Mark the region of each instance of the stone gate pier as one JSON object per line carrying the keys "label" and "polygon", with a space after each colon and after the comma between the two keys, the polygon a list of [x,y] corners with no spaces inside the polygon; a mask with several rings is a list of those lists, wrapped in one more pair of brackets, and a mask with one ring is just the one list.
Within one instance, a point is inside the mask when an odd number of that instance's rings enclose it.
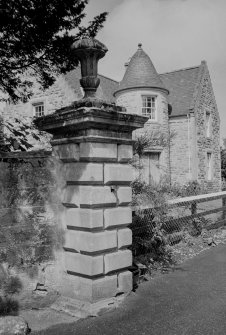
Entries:
{"label": "stone gate pier", "polygon": [[106,304],[118,294],[131,292],[132,286],[132,273],[127,270],[132,263],[132,254],[128,248],[132,242],[132,232],[127,226],[132,222],[132,212],[129,206],[131,199],[131,191],[130,184],[133,178],[133,172],[129,162],[132,157],[132,131],[142,127],[147,120],[146,117],[133,114],[127,114],[124,108],[96,99],[95,93],[99,83],[97,76],[97,67],[98,59],[102,58],[107,50],[105,46],[97,40],[89,39],[83,39],[73,44],[75,55],[80,60],[82,75],[81,84],[85,93],[84,98],[70,106],[59,110],[52,114],[37,119],[36,123],[41,129],[53,134],[52,142],[54,154],[62,161],[63,167],[61,172],[64,176],[65,184],[61,193],[63,209],[63,213],[59,213],[64,233],[62,284],[60,292],[63,297],[70,299],[72,305],[89,314]]}

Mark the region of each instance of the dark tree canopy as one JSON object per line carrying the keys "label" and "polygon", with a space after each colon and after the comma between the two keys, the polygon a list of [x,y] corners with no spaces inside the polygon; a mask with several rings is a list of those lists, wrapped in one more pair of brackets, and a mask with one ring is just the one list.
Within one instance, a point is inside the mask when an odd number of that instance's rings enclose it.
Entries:
{"label": "dark tree canopy", "polygon": [[106,18],[107,13],[105,12],[97,16],[85,27],[81,24],[85,16],[84,10],[89,0],[0,0],[0,91],[7,94],[12,102],[20,100],[24,101],[32,95],[32,80],[29,78],[35,77],[39,84],[45,89],[52,85],[55,79],[56,74],[64,73],[72,69],[79,64],[73,55],[70,47],[75,40],[84,36],[94,37],[102,26]]}

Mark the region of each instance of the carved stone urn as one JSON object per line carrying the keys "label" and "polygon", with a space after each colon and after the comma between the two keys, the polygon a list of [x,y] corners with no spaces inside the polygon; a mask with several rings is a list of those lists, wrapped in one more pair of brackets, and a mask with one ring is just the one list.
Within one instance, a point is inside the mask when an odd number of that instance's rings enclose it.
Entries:
{"label": "carved stone urn", "polygon": [[96,98],[96,91],[99,85],[100,80],[97,76],[98,72],[98,63],[99,59],[103,58],[105,54],[108,50],[106,46],[98,40],[90,38],[85,38],[72,43],[72,49],[75,55],[79,59],[81,66],[81,73],[82,77],[80,80],[81,85],[84,90],[85,94],[83,99],[92,98]]}

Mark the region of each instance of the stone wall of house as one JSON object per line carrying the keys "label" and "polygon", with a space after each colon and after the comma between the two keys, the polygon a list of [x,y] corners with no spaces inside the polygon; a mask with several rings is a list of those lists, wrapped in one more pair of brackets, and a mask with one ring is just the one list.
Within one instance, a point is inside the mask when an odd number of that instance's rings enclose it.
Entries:
{"label": "stone wall of house", "polygon": [[[61,182],[58,171],[62,168],[60,161],[56,159],[48,152],[20,152],[18,153],[1,153],[0,158],[0,257],[0,263],[10,275],[16,275],[22,281],[22,290],[19,297],[20,304],[25,306],[36,307],[45,304],[51,303],[56,297],[57,285],[57,276],[51,275],[58,271],[63,266],[55,262],[56,254],[62,253],[62,247],[64,239],[59,219],[55,214],[61,207],[59,187]],[[43,299],[40,299],[39,293],[41,292]]]}
{"label": "stone wall of house", "polygon": [[[157,97],[156,101],[157,115],[157,121],[147,121],[143,129],[137,130],[132,134],[134,139],[141,134],[146,133],[153,137],[153,134],[158,137],[158,135],[162,134],[166,140],[169,139],[169,125],[168,106],[167,95],[161,91],[152,89],[140,89],[138,88],[134,89],[130,89],[117,93],[116,98],[116,104],[125,107],[128,113],[137,114],[141,115],[142,107],[142,95],[153,95]],[[160,145],[157,137],[156,140],[154,139],[152,148],[151,146],[148,152],[159,152],[160,156],[159,163],[160,175],[169,177],[169,145],[164,146]],[[143,178],[148,182],[147,178]],[[148,174],[144,174],[144,176]]]}
{"label": "stone wall of house", "polygon": [[184,184],[188,181],[190,177],[191,167],[191,160],[189,164],[190,157],[189,150],[189,144],[188,140],[189,136],[188,129],[188,121],[186,116],[171,118],[169,123],[170,125],[170,132],[175,135],[171,138],[170,147],[170,160],[171,182],[176,183]]}
{"label": "stone wall of house", "polygon": [[[205,183],[209,191],[219,191],[221,188],[221,171],[220,148],[220,120],[214,96],[210,78],[207,68],[203,77],[201,89],[199,93],[195,114],[197,129],[197,146],[198,168],[198,181]],[[207,152],[211,153],[212,159],[212,173],[211,180],[207,180]],[[206,130],[206,112],[210,113],[211,120],[210,135],[211,136],[207,137]]]}
{"label": "stone wall of house", "polygon": [[33,104],[40,102],[43,102],[45,107],[45,114],[49,114],[60,108],[70,105],[73,101],[77,100],[82,97],[82,92],[75,93],[64,78],[65,77],[61,76],[56,81],[51,87],[44,91],[40,89],[38,85],[34,83],[34,94],[30,100],[26,103],[19,103],[15,105],[9,105],[4,108],[2,113],[4,118],[10,118],[10,116],[17,117],[34,117]]}

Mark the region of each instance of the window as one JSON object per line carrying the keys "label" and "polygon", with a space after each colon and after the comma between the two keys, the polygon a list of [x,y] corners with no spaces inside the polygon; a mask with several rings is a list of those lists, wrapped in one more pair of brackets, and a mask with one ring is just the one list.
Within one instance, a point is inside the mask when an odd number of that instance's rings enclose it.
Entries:
{"label": "window", "polygon": [[210,112],[206,112],[206,137],[210,137],[211,135],[211,116]]}
{"label": "window", "polygon": [[207,179],[210,180],[212,179],[212,154],[208,152],[207,155]]}
{"label": "window", "polygon": [[149,116],[149,119],[152,120],[156,120],[156,97],[154,96],[142,96],[142,115],[147,116]]}
{"label": "window", "polygon": [[37,103],[33,104],[33,113],[35,117],[40,117],[44,115],[45,113],[44,103],[42,102]]}

